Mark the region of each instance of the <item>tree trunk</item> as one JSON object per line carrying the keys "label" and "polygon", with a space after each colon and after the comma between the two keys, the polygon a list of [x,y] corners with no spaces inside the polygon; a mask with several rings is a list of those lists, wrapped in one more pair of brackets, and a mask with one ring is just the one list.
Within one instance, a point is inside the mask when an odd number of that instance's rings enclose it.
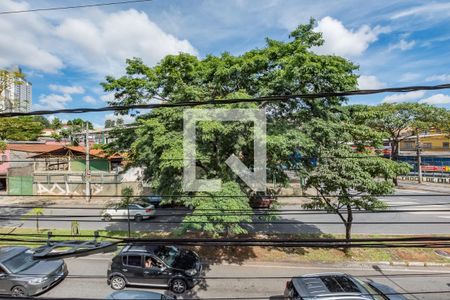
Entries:
{"label": "tree trunk", "polygon": [[[399,146],[397,141],[395,139],[391,144],[391,159],[395,161],[399,160],[398,159],[398,148]],[[395,186],[398,186],[398,180],[396,175],[393,179],[393,182]]]}
{"label": "tree trunk", "polygon": [[[347,205],[347,220],[344,225],[345,225],[345,234],[346,244],[349,245],[350,245],[351,235],[351,231],[353,219],[352,209],[350,205]],[[350,247],[345,247],[344,250],[345,254],[348,256],[350,256]]]}
{"label": "tree trunk", "polygon": [[36,215],[36,226],[37,232],[38,234],[40,230],[39,225],[39,217],[40,216]]}

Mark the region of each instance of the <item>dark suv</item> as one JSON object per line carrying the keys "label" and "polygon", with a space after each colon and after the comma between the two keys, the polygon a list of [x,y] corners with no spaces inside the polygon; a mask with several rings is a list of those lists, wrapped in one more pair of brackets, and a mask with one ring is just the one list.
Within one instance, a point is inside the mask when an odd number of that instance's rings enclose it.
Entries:
{"label": "dark suv", "polygon": [[114,257],[109,267],[107,275],[107,282],[114,290],[121,290],[127,285],[149,286],[156,287],[168,287],[174,292],[180,294],[193,287],[198,283],[202,268],[199,257],[195,252],[188,250],[178,248],[174,246],[159,246],[144,244],[127,244],[118,255]]}

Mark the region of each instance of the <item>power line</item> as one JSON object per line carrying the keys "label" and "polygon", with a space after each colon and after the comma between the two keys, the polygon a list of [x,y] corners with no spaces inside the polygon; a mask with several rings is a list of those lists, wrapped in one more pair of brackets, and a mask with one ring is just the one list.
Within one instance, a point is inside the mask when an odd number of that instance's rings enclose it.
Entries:
{"label": "power line", "polygon": [[314,99],[332,97],[340,97],[362,95],[369,95],[390,92],[407,92],[425,90],[435,90],[448,89],[450,88],[450,84],[441,84],[443,85],[423,86],[410,86],[379,89],[363,90],[358,90],[339,92],[330,92],[306,94],[283,95],[265,96],[246,99],[244,98],[222,99],[217,99],[202,101],[184,101],[173,103],[168,103],[140,104],[132,105],[112,106],[96,108],[81,108],[50,110],[41,110],[29,112],[13,112],[1,113],[0,117],[26,116],[29,115],[44,115],[64,113],[81,113],[94,112],[117,111],[126,111],[132,109],[144,109],[167,108],[189,107],[193,107],[205,105],[222,105],[242,103],[249,103],[280,102],[304,99]]}
{"label": "power line", "polygon": [[[345,247],[360,248],[446,248],[450,247],[450,237],[409,237],[405,238],[356,238],[347,240],[345,239],[329,239],[325,238],[307,239],[243,239],[228,238],[216,239],[194,238],[191,239],[181,238],[116,238],[118,241],[111,243],[115,245],[123,245],[131,243],[140,244],[145,243],[145,244],[162,246],[163,245],[198,246],[260,246],[291,247],[324,248],[341,248]],[[14,238],[14,234],[10,234],[11,238],[0,237],[0,241],[8,242],[9,241],[14,242],[31,243],[46,244],[49,240],[26,239],[22,238]],[[105,240],[113,237],[104,236]],[[53,243],[64,242],[54,240]],[[20,237],[20,234],[15,235]],[[58,235],[53,236],[58,238]]]}
{"label": "power line", "polygon": [[[220,196],[198,195],[189,195],[177,194],[171,195],[146,194],[142,195],[135,195],[130,197],[133,198],[159,197],[164,198],[249,198],[245,195],[226,195]],[[345,196],[347,197],[360,197],[367,196],[391,198],[394,197],[446,197],[450,196],[450,193],[431,193],[427,194],[375,194],[371,195],[363,194],[351,194]],[[58,197],[63,198],[80,198],[85,197],[85,195],[75,194],[60,194],[62,195],[54,194],[43,195],[29,194],[22,194],[21,197],[29,197],[54,198]],[[287,196],[264,194],[263,197],[288,198],[315,198],[320,196],[314,195],[285,195]],[[113,194],[109,194],[105,195],[91,195],[92,198],[121,198],[124,196]],[[4,197],[16,197],[19,195],[4,194],[0,196]],[[335,197],[339,197],[339,195],[333,195],[330,194],[322,196],[331,198]],[[429,204],[423,203],[423,205],[441,205],[441,203]],[[99,183],[108,184],[108,182],[97,182],[93,181],[93,183]],[[0,207],[13,207],[15,206],[0,205]],[[34,182],[36,183],[47,184],[44,182]],[[71,182],[74,183],[84,183],[82,182]],[[420,204],[416,204],[412,206],[422,205]],[[409,205],[400,205],[404,207]],[[442,203],[445,204],[450,204],[450,203]]]}
{"label": "power line", "polygon": [[117,5],[121,5],[137,3],[139,3],[150,2],[154,0],[130,0],[126,1],[120,1],[112,2],[98,3],[81,5],[67,6],[54,7],[42,8],[29,9],[25,10],[3,11],[0,12],[0,15],[8,15],[12,14],[29,13],[34,12],[49,11],[66,10],[73,9],[86,8],[99,7]]}
{"label": "power line", "polygon": [[[138,221],[134,220],[134,216],[130,217],[130,222],[137,224],[149,225],[162,224],[222,224],[224,225],[229,224],[234,225],[238,224],[245,225],[338,225],[342,225],[343,221],[299,221],[295,220],[275,221],[222,221],[218,220],[202,221],[167,220],[152,220],[146,224],[144,221]],[[445,225],[450,224],[450,221],[375,221],[353,221],[352,225]],[[36,216],[30,215],[25,217],[21,216],[21,218],[5,216],[0,216],[0,221],[24,221],[30,219],[34,220]],[[66,222],[72,221],[59,216],[48,218],[46,218],[39,216],[39,221]],[[124,219],[114,219],[110,221],[102,221],[105,223],[118,223],[129,222],[126,218]],[[93,220],[81,219],[75,221],[82,223],[95,223],[102,222],[99,220]],[[196,217],[195,215],[187,217]]]}
{"label": "power line", "polygon": [[[195,213],[191,210],[186,213],[174,213],[158,214],[153,217],[164,217],[233,217],[243,216],[266,217],[289,216],[320,215],[334,215],[334,212],[330,213],[329,211],[325,210],[316,211],[312,210],[308,210],[290,211],[286,212],[274,210],[265,212],[255,211],[244,211],[228,212],[217,209],[218,213],[210,212],[212,213]],[[386,213],[390,214],[423,212],[432,213],[440,212],[438,213],[450,212],[450,209],[413,209],[409,210],[356,210],[351,213],[356,214],[381,214]],[[43,220],[59,218],[85,218],[100,217],[99,214],[43,214],[38,217]],[[3,214],[0,219],[8,217],[9,218],[21,218],[32,217],[32,215],[27,215],[26,217],[22,214]],[[340,213],[346,214],[346,210],[339,210]]]}

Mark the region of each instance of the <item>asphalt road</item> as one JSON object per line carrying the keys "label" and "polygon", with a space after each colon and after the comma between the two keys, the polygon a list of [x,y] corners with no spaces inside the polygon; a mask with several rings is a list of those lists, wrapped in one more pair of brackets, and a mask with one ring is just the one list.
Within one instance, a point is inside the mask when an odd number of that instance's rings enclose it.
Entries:
{"label": "asphalt road", "polygon": [[[285,264],[253,264],[235,265],[222,264],[205,266],[205,281],[177,299],[224,298],[234,299],[250,297],[258,299],[281,299],[286,282],[290,277],[306,274],[328,272],[346,272],[363,280],[370,279],[391,286],[398,292],[405,293],[418,293],[405,295],[409,299],[443,300],[450,299],[450,269],[415,268],[397,268],[389,266],[380,266],[334,267],[330,265],[313,266]],[[106,272],[108,264],[112,256],[103,255],[82,258],[66,259],[69,271],[69,277],[49,291],[41,296],[48,297],[61,298],[65,297],[94,298],[103,299],[113,291],[106,283]],[[154,290],[166,294],[171,293],[163,289]],[[422,294],[430,291],[439,292],[448,291],[444,293]],[[139,287],[127,287],[136,291]]]}
{"label": "asphalt road", "polygon": [[[382,199],[390,206],[391,213],[356,213],[354,217],[353,233],[366,234],[450,234],[450,195],[432,196],[427,196],[433,192],[412,190],[398,190],[395,196]],[[291,212],[282,216],[275,224],[269,224],[255,217],[257,223],[244,225],[251,231],[256,232],[287,233],[344,233],[344,227],[337,215],[324,213],[318,214]],[[53,229],[63,228],[70,229],[72,220],[79,220],[80,229],[104,230],[127,230],[127,222],[105,222],[100,220],[101,209],[56,209],[46,208],[43,213],[56,219],[40,220],[40,228]],[[133,222],[131,226],[133,231],[170,231],[176,229],[183,217],[179,210],[167,209],[159,209],[156,217],[139,223]],[[22,215],[30,211],[23,209],[11,209],[1,208],[0,216],[16,215],[16,220],[0,220],[0,226],[9,227],[35,228],[36,224],[34,219],[23,219]],[[280,207],[284,210],[291,210],[302,209],[297,204]],[[409,224],[389,224],[393,222],[401,222]],[[410,210],[407,212],[396,212],[396,210]],[[90,217],[75,217],[78,215],[87,215]],[[325,224],[330,222],[336,224]],[[361,222],[366,224],[357,224]]]}

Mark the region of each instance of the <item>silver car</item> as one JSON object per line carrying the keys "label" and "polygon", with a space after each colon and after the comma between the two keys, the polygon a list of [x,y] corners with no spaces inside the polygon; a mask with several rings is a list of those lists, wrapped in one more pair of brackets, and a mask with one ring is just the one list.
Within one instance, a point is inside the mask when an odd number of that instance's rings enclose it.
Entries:
{"label": "silver car", "polygon": [[136,300],[140,299],[145,300],[174,300],[177,298],[163,295],[159,293],[147,291],[129,290],[127,291],[118,291],[114,292],[107,297],[107,299],[112,299],[112,300],[116,299],[121,300]]}
{"label": "silver car", "polygon": [[49,261],[43,260],[35,260],[31,249],[24,247],[0,247],[0,294],[16,297],[27,297],[42,293],[63,280],[68,273],[67,268],[63,260],[53,260]]}
{"label": "silver car", "polygon": [[112,208],[108,208],[102,212],[102,219],[108,222],[115,219],[127,219],[129,214],[130,219],[134,219],[135,221],[139,222],[143,220],[154,216],[156,212],[154,205],[150,205],[146,207],[144,207],[138,204],[128,204],[128,210],[126,206]]}
{"label": "silver car", "polygon": [[296,277],[286,283],[286,287],[284,295],[285,299],[292,300],[340,300],[338,299],[347,300],[407,300],[405,297],[390,287],[370,280],[365,281],[355,278],[350,275],[342,273],[322,273],[320,274],[312,274]]}

